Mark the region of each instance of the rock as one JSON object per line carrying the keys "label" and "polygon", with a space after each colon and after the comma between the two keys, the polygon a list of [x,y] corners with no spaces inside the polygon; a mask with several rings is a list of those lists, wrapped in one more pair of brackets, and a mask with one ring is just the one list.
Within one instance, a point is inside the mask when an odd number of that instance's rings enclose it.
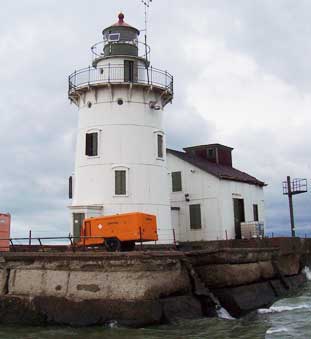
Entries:
{"label": "rock", "polygon": [[289,285],[291,289],[296,289],[300,288],[303,284],[307,282],[307,278],[306,278],[305,274],[301,273],[301,274],[294,276],[284,278]]}
{"label": "rock", "polygon": [[36,297],[32,299],[19,297],[8,296],[0,298],[0,323],[5,324],[44,325],[50,324],[55,325],[87,326],[96,325],[102,325],[114,321],[121,325],[135,327],[160,324],[162,317],[162,307],[159,301],[141,301],[139,302],[102,300],[80,301],[71,301],[64,298],[50,297]]}
{"label": "rock", "polygon": [[217,289],[212,291],[220,301],[221,305],[234,317],[239,317],[244,315],[256,309],[267,307],[269,307],[277,298],[269,282],[262,282],[249,285],[237,287]]}
{"label": "rock", "polygon": [[201,303],[197,299],[192,296],[180,296],[168,298],[161,300],[161,302],[163,309],[163,315],[165,322],[171,323],[179,319],[195,319],[199,318],[203,316]]}
{"label": "rock", "polygon": [[280,271],[284,276],[291,276],[296,275],[299,273],[300,269],[300,256],[295,254],[290,254],[288,255],[284,255],[279,257],[277,261],[277,264]]}

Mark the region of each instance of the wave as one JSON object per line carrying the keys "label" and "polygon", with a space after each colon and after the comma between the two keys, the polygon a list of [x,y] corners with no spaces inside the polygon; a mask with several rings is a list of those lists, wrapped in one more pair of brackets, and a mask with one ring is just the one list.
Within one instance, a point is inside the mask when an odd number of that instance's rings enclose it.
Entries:
{"label": "wave", "polygon": [[106,323],[106,327],[112,329],[120,327],[118,326],[118,322],[116,321],[110,321]]}
{"label": "wave", "polygon": [[233,320],[235,320],[235,318],[231,316],[227,310],[225,308],[221,307],[221,308],[217,310],[217,314],[220,319]]}
{"label": "wave", "polygon": [[257,312],[260,314],[277,313],[278,313],[295,310],[300,309],[311,309],[311,305],[305,304],[300,304],[302,305],[292,306],[272,306],[268,309],[259,309]]}
{"label": "wave", "polygon": [[266,331],[266,334],[271,334],[285,332],[289,332],[289,330],[285,327],[281,327],[279,328],[271,328]]}
{"label": "wave", "polygon": [[311,281],[311,272],[310,268],[306,266],[303,270],[302,272],[304,273],[307,279],[307,280]]}

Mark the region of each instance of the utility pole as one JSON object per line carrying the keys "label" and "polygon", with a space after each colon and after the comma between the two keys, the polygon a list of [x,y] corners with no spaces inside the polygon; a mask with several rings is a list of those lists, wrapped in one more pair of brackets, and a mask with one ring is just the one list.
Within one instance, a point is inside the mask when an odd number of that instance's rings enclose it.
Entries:
{"label": "utility pole", "polygon": [[308,192],[307,191],[307,179],[295,179],[292,181],[290,176],[287,176],[287,181],[283,181],[283,194],[288,196],[289,204],[290,215],[291,233],[292,237],[295,237],[296,235],[294,216],[293,201],[293,195],[299,194]]}
{"label": "utility pole", "polygon": [[290,213],[291,231],[292,237],[295,237],[295,228],[294,217],[293,206],[293,202],[292,195],[293,197],[291,186],[291,180],[290,176],[287,176],[287,183],[288,191],[289,207]]}

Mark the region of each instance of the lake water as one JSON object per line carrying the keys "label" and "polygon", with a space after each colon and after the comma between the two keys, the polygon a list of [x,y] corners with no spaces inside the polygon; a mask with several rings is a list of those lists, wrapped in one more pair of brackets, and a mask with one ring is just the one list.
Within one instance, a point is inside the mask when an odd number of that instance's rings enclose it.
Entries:
{"label": "lake water", "polygon": [[[101,338],[118,339],[124,338],[147,339],[197,339],[201,338],[216,339],[241,339],[278,338],[285,339],[290,338],[311,339],[311,281],[309,281],[299,293],[276,302],[273,306],[268,309],[261,309],[239,320],[233,319],[203,319],[191,321],[182,321],[173,325],[169,325],[143,329],[134,329],[118,328],[116,324],[110,324],[109,328],[105,327],[89,328],[49,327],[37,328],[39,327],[0,327],[0,339],[63,339],[67,338],[80,339],[97,339]],[[310,270],[306,273],[311,278]],[[224,310],[222,316],[227,317]]]}

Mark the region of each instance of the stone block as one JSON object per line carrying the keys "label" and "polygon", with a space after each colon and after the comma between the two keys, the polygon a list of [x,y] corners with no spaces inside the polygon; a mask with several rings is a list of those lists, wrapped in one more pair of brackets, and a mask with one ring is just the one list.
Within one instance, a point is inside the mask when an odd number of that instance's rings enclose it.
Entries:
{"label": "stone block", "polygon": [[208,265],[196,268],[197,271],[202,280],[205,282],[208,287],[213,288],[236,286],[253,283],[262,280],[272,279],[275,275],[275,273],[271,262],[267,261],[268,262],[263,262],[237,265],[239,264],[232,265],[228,264],[222,265]]}
{"label": "stone block", "polygon": [[143,272],[110,272],[112,273],[94,271],[92,272],[79,272],[70,272],[67,297],[77,300],[82,299],[92,300],[93,299],[120,300],[138,300],[155,299],[169,295],[182,292],[186,292],[190,290],[190,283],[188,275],[183,271]]}
{"label": "stone block", "polygon": [[288,255],[284,255],[279,257],[277,261],[277,265],[281,273],[285,276],[291,276],[296,275],[299,273],[300,269],[300,256],[295,254],[290,254]]}
{"label": "stone block", "polygon": [[0,269],[0,295],[5,295],[7,292],[8,286],[8,278],[9,270],[8,270],[4,268],[2,269]]}
{"label": "stone block", "polygon": [[163,311],[163,315],[165,322],[170,323],[180,319],[197,319],[203,316],[201,303],[197,299],[192,296],[180,296],[176,297],[173,297],[160,300],[162,305]]}
{"label": "stone block", "polygon": [[251,311],[261,308],[270,307],[271,305],[277,298],[269,282],[262,282],[260,283],[252,284],[244,286],[229,288],[218,289],[212,291],[216,296],[219,300],[222,306],[229,311],[232,316],[237,317],[243,316]]}

